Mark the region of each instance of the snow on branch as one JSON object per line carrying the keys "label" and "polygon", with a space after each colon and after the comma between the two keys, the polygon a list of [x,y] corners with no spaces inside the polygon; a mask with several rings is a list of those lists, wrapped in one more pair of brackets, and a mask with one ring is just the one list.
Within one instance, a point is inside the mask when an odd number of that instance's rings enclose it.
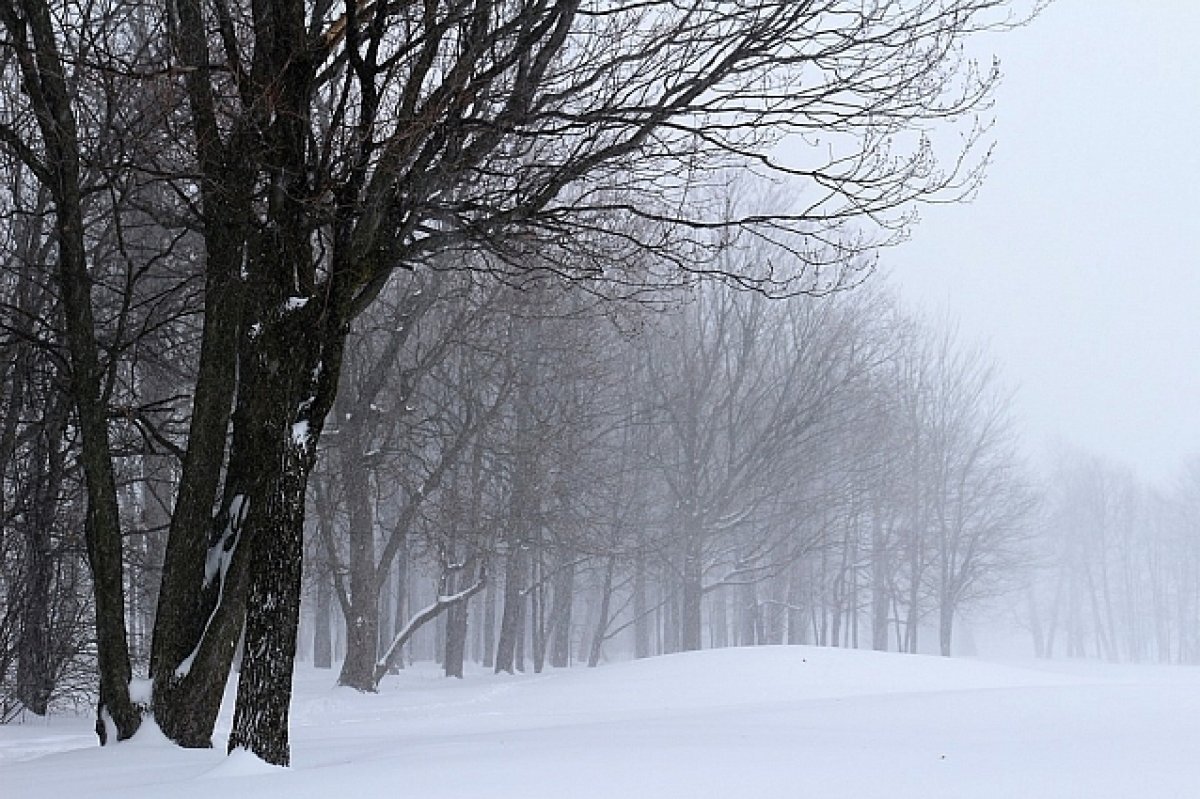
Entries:
{"label": "snow on branch", "polygon": [[452,606],[465,602],[484,588],[487,582],[486,568],[481,567],[476,582],[469,587],[455,594],[438,596],[434,602],[413,616],[395,636],[385,652],[376,662],[373,678],[373,686],[377,688],[379,683],[401,651],[404,644],[424,625]]}

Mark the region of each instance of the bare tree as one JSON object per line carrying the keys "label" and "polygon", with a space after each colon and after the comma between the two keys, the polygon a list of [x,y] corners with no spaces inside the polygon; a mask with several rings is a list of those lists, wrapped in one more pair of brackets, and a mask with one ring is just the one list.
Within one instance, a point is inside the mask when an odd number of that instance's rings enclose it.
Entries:
{"label": "bare tree", "polygon": [[[512,275],[536,266],[633,290],[685,270],[721,272],[736,283],[778,291],[823,289],[842,284],[845,265],[904,230],[914,200],[957,197],[977,180],[976,132],[940,168],[927,141],[912,133],[928,120],[964,119],[987,98],[995,72],[980,72],[960,55],[963,36],[1002,20],[1003,0],[811,8],[808,4],[506,2],[487,0],[384,4],[179,0],[159,16],[134,13],[120,0],[68,11],[52,0],[22,0],[0,6],[0,15],[24,92],[16,118],[0,120],[0,142],[32,171],[53,197],[57,271],[89,502],[88,542],[96,605],[102,739],[133,735],[144,711],[128,694],[132,671],[124,610],[122,536],[101,345],[108,319],[96,315],[85,233],[82,141],[94,133],[79,85],[101,85],[110,75],[153,90],[111,97],[123,120],[141,116],[176,138],[162,167],[202,245],[202,334],[191,396],[190,421],[166,547],[150,663],[155,719],[170,738],[185,746],[207,746],[238,636],[246,640],[231,747],[246,747],[272,763],[287,763],[287,715],[297,623],[305,489],[326,415],[332,409],[349,325],[379,294],[391,273],[458,246],[486,246],[503,256],[521,250],[503,269]],[[722,217],[693,187],[744,165],[793,176],[802,185],[799,203],[733,219]],[[704,227],[740,226],[783,244],[792,257],[749,273],[727,272],[699,258],[711,241]],[[830,139],[784,162],[771,149],[788,131]],[[141,167],[116,150],[89,152],[118,173]],[[187,126],[168,112],[186,96]]]}

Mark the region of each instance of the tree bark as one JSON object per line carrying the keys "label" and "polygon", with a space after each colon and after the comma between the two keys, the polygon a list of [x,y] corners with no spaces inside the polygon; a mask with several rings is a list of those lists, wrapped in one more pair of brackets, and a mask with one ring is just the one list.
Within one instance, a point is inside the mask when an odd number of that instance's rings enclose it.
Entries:
{"label": "tree bark", "polygon": [[607,560],[604,579],[601,588],[601,599],[590,649],[588,660],[588,667],[596,667],[600,662],[603,652],[603,646],[606,639],[608,630],[615,568],[615,557],[611,556]]}
{"label": "tree bark", "polygon": [[571,561],[560,566],[553,583],[553,604],[550,623],[550,645],[549,658],[551,666],[559,668],[570,666],[571,650],[572,611],[574,602],[575,562]]}
{"label": "tree bark", "polygon": [[680,650],[685,651],[696,651],[702,648],[702,633],[703,567],[699,536],[690,537],[685,545],[683,561],[680,630]]}
{"label": "tree bark", "polygon": [[88,507],[85,534],[95,602],[97,658],[100,678],[96,731],[102,744],[112,735],[119,740],[131,737],[141,724],[142,711],[130,699],[129,684],[132,673],[126,629],[121,530],[114,469],[110,453],[107,411],[101,389],[102,374],[92,306],[92,280],[88,269],[84,239],[78,130],[65,68],[49,7],[43,0],[22,0],[20,14],[14,4],[0,4],[0,16],[20,65],[22,86],[31,103],[45,149],[44,162],[29,161],[53,197],[58,262],[55,276],[64,315],[71,372],[70,393],[76,414],[81,442],[80,463],[87,487]]}
{"label": "tree bark", "polygon": [[229,740],[229,751],[244,747],[268,763],[285,766],[290,762],[288,721],[299,616],[299,596],[302,570],[304,498],[311,459],[293,445],[284,454],[284,472],[264,500],[264,513],[257,519],[251,511],[251,523],[260,526],[252,535],[253,556],[246,610],[244,653],[239,679],[234,724]]}
{"label": "tree bark", "polygon": [[496,619],[497,594],[496,581],[492,580],[488,582],[486,590],[481,621],[483,638],[482,643],[482,664],[484,668],[495,668],[495,654],[497,650],[495,618]]}
{"label": "tree bark", "polygon": [[56,659],[54,655],[51,625],[51,592],[54,564],[51,548],[51,538],[59,492],[65,472],[65,453],[60,448],[66,423],[65,412],[56,400],[51,402],[34,445],[30,473],[31,487],[28,507],[21,527],[25,544],[25,574],[19,638],[17,642],[16,698],[29,710],[38,715],[46,715],[55,684]]}
{"label": "tree bark", "polygon": [[876,507],[872,517],[871,560],[872,642],[872,648],[876,651],[888,651],[888,626],[889,588],[887,551],[883,524],[880,515],[880,509]]}
{"label": "tree bark", "polygon": [[[445,677],[463,678],[468,634],[469,604],[465,601],[453,603],[446,611],[446,640],[443,665]],[[443,594],[452,594],[465,589],[462,577],[475,572],[475,558],[469,558],[461,569],[452,577],[446,581],[447,590]]]}
{"label": "tree bark", "polygon": [[372,691],[374,666],[378,652],[379,622],[376,569],[374,516],[370,494],[370,474],[363,461],[364,444],[361,414],[340,413],[343,418],[340,428],[338,450],[342,483],[349,516],[349,543],[350,611],[346,619],[347,651],[337,684],[363,691]]}
{"label": "tree bark", "polygon": [[522,589],[525,583],[525,566],[526,554],[519,545],[511,547],[506,559],[505,583],[500,627],[496,650],[494,669],[496,673],[504,672],[515,673],[517,658],[518,637],[521,633],[521,619],[524,601]]}
{"label": "tree bark", "polygon": [[939,609],[939,640],[940,654],[945,657],[951,656],[952,651],[953,626],[955,611],[954,602],[950,599],[944,597]]}
{"label": "tree bark", "polygon": [[333,594],[330,575],[323,571],[318,573],[317,582],[317,594],[315,608],[313,647],[313,659],[314,667],[320,669],[332,669],[332,629],[331,618]]}
{"label": "tree bark", "polygon": [[634,626],[634,656],[639,659],[650,657],[651,618],[648,612],[647,591],[646,559],[644,551],[645,544],[644,535],[639,535],[639,546],[634,565],[633,604],[635,617]]}

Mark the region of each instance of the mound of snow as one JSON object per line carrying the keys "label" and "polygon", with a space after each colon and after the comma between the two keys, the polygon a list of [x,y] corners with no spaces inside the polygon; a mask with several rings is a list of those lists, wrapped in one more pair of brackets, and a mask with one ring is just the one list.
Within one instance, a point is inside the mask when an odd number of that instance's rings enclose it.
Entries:
{"label": "mound of snow", "polygon": [[[292,713],[293,768],[273,768],[244,751],[225,758],[220,734],[211,750],[182,750],[164,743],[151,728],[129,745],[66,751],[17,763],[4,761],[9,747],[29,753],[35,739],[40,752],[56,733],[64,750],[78,745],[87,721],[46,725],[23,739],[19,728],[0,728],[0,783],[5,797],[59,799],[63,796],[210,799],[214,790],[238,799],[366,797],[383,796],[610,799],[615,796],[696,797],[815,795],[837,797],[1106,797],[1198,795],[1200,769],[1193,754],[1200,745],[1200,670],[1063,665],[1029,668],[975,661],[804,647],[762,647],[681,654],[590,669],[577,668],[514,676],[476,673],[463,680],[444,680],[429,666],[388,678],[379,695],[332,688],[333,672],[299,671]],[[226,707],[221,722],[227,731],[231,707]]]}
{"label": "mound of snow", "polygon": [[270,764],[262,760],[252,753],[241,747],[237,747],[232,750],[217,767],[203,774],[200,778],[220,778],[243,777],[259,775],[267,775],[281,771],[282,767]]}

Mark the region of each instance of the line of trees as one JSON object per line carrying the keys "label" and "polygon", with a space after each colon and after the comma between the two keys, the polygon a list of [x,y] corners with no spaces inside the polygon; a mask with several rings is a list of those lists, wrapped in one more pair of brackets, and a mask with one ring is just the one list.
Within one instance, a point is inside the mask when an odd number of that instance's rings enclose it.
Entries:
{"label": "line of trees", "polygon": [[[450,292],[448,301],[432,303],[381,391],[340,410],[331,439],[341,449],[356,424],[380,425],[373,441],[417,440],[425,428],[436,430],[420,450],[356,449],[357,467],[331,457],[329,473],[318,470],[314,512],[320,520],[323,558],[308,576],[315,662],[329,666],[332,640],[345,646],[340,683],[373,691],[386,664],[380,656],[409,621],[409,609],[451,596],[446,616],[421,644],[422,653],[442,660],[449,675],[462,676],[464,650],[498,671],[597,661],[609,654],[645,655],[737,644],[800,642],[918,651],[920,629],[936,629],[939,651],[951,653],[955,621],[969,605],[1020,583],[1028,560],[1034,494],[1016,452],[1004,391],[983,354],[907,319],[887,298],[867,289],[828,297],[776,300],[718,285],[701,285],[669,307],[607,318],[605,303],[588,305],[552,280],[521,290]],[[339,598],[354,584],[363,603],[339,600],[343,614],[330,616],[330,582]],[[471,326],[503,325],[502,333],[462,336],[466,318]],[[489,351],[500,335],[520,338],[522,346]],[[463,358],[474,363],[466,384],[454,381]],[[462,593],[477,585],[482,595],[474,601]],[[758,247],[739,257],[766,257]]]}
{"label": "line of trees", "polygon": [[1200,663],[1200,535],[1200,460],[1193,459],[1184,466],[1174,487],[1166,491],[1147,488],[1127,469],[1082,451],[1065,451],[1058,455],[1048,482],[1047,497],[1041,517],[1037,574],[1031,583],[1027,619],[1036,652],[1041,656],[1097,657],[1113,661]]}
{"label": "line of trees", "polygon": [[[231,745],[284,765],[305,549],[333,583],[317,592],[349,617],[343,682],[369,690],[400,653],[407,623],[389,641],[378,609],[380,588],[409,580],[400,563],[420,557],[440,564],[437,609],[460,631],[467,602],[503,577],[496,661],[504,669],[520,658],[525,630],[560,654],[570,608],[553,594],[581,564],[546,543],[548,510],[607,522],[552,527],[572,548],[605,552],[593,650],[600,657],[626,560],[640,558],[649,582],[648,535],[630,515],[658,489],[645,481],[620,489],[637,464],[660,457],[654,479],[678,494],[670,520],[684,544],[656,560],[673,588],[641,591],[645,613],[677,613],[678,647],[696,647],[714,562],[730,584],[774,561],[776,539],[763,529],[743,552],[726,546],[730,535],[768,512],[787,514],[765,483],[731,499],[717,481],[751,482],[755,459],[804,443],[843,457],[811,415],[820,396],[773,400],[749,375],[782,356],[751,344],[769,314],[701,292],[678,324],[715,325],[746,351],[718,367],[696,351],[696,369],[735,383],[728,397],[696,396],[711,424],[754,430],[747,447],[707,442],[681,427],[659,442],[606,418],[596,403],[633,382],[663,380],[636,408],[656,421],[684,396],[659,393],[679,378],[664,355],[629,360],[630,376],[601,390],[558,372],[556,320],[563,283],[626,299],[708,275],[769,294],[820,294],[848,286],[870,266],[876,249],[903,237],[917,201],[954,199],[975,188],[984,161],[973,113],[986,105],[996,75],[962,56],[965,36],[1010,22],[1004,0],[848,4],[463,0],[389,3],[292,0],[173,2],[6,0],[0,6],[0,213],[5,221],[0,282],[5,621],[19,701],[36,711],[81,661],[98,673],[97,732],[101,742],[130,737],[148,717],[180,746],[209,746],[225,682],[241,653]],[[761,207],[741,209],[722,187],[749,170],[789,183]],[[725,477],[679,459],[690,446],[724,446]],[[335,476],[314,482],[316,535],[305,541],[306,499],[321,450]],[[921,132],[932,121],[963,128],[955,149],[940,153]],[[800,356],[807,317],[796,311],[779,344]],[[768,257],[730,259],[740,237],[771,243]],[[567,486],[590,480],[608,490],[587,507]],[[855,362],[830,362],[830,385],[856,381]],[[944,573],[947,600],[967,595],[959,565]],[[420,533],[455,505],[454,528]],[[616,446],[614,429],[648,451]],[[947,521],[939,535],[948,542],[962,525]],[[799,416],[772,428],[771,411]],[[585,458],[599,445],[617,460]]]}

